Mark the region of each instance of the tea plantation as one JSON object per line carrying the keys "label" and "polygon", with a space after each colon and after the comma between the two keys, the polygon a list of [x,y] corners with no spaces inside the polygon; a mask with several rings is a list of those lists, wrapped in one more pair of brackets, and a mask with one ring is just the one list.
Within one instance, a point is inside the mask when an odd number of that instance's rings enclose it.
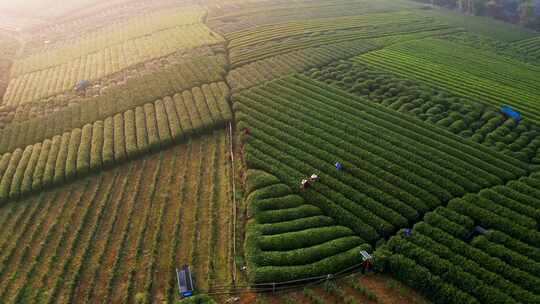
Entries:
{"label": "tea plantation", "polygon": [[[34,0],[0,5],[0,232],[0,303],[370,303],[540,303],[540,33],[490,18],[463,15],[420,1],[396,0],[196,0],[76,0],[67,5],[55,0]],[[177,270],[188,264],[196,297],[186,296]]]}

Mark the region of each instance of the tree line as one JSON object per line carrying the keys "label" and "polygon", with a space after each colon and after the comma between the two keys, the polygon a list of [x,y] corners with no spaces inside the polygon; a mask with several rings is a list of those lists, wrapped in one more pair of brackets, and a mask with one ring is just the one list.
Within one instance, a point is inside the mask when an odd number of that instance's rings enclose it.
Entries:
{"label": "tree line", "polygon": [[481,16],[488,16],[497,19],[522,25],[526,27],[538,30],[540,29],[540,0],[416,0],[416,1],[440,6],[459,11],[466,14]]}

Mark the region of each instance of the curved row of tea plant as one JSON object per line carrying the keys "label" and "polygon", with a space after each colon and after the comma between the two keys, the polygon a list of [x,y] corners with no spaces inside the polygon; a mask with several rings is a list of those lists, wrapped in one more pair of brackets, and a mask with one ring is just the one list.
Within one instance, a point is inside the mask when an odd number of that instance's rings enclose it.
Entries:
{"label": "curved row of tea plant", "polygon": [[472,32],[462,32],[460,33],[455,33],[442,37],[444,39],[458,44],[476,48],[503,56],[521,61],[525,63],[538,64],[540,58],[536,58],[525,52],[517,47],[517,42],[506,42]]}
{"label": "curved row of tea plant", "polygon": [[[149,77],[150,79],[163,80],[148,88],[144,86],[137,86],[140,82],[128,83],[128,90],[121,86],[116,90],[111,90],[110,94],[82,101],[81,103],[66,107],[59,111],[51,114],[19,123],[13,123],[0,131],[0,153],[12,152],[17,148],[22,148],[48,138],[70,131],[75,128],[81,128],[86,124],[95,122],[147,103],[167,96],[171,96],[183,90],[181,85],[172,88],[165,85],[169,82],[163,79]],[[192,92],[198,96],[202,95],[212,104],[214,99],[222,99],[228,96],[229,89],[224,82],[205,84],[198,88],[194,88]],[[142,81],[148,79],[142,77]],[[217,79],[221,76],[215,75]],[[168,80],[173,82],[174,78]]]}
{"label": "curved row of tea plant", "polygon": [[360,15],[420,8],[421,4],[416,3],[409,1],[397,0],[381,0],[377,1],[365,0],[342,0],[308,1],[293,2],[287,1],[267,1],[254,3],[223,0],[219,0],[208,3],[209,14],[208,19],[208,25],[221,33],[230,33],[242,30],[253,28],[257,26],[287,22],[297,22],[303,20],[309,20],[325,18],[331,18]]}
{"label": "curved row of tea plant", "polygon": [[94,81],[123,70],[137,64],[168,55],[182,49],[191,49],[207,45],[219,44],[223,42],[222,38],[202,24],[177,27],[161,31],[100,50],[95,52],[56,66],[18,76],[11,79],[4,98],[4,104],[16,106],[26,103],[33,102],[71,90],[81,80]]}
{"label": "curved row of tea plant", "polygon": [[296,51],[257,61],[244,65],[229,72],[227,76],[227,81],[233,91],[237,91],[261,84],[286,75],[295,73],[302,72],[308,69],[322,66],[339,59],[351,57],[377,48],[378,47],[364,40],[360,40],[315,47]]}
{"label": "curved row of tea plant", "polygon": [[[376,253],[381,262],[386,260],[389,270],[406,283],[425,292],[435,301],[447,303],[537,303],[540,299],[540,235],[538,229],[540,206],[539,192],[540,176],[535,174],[501,186],[485,189],[477,195],[469,194],[462,198],[452,200],[446,208],[440,208],[431,213],[426,214],[423,221],[415,225],[410,236],[401,231],[386,244],[389,253],[383,249]],[[478,225],[488,230],[486,234],[474,235],[473,225]],[[457,293],[438,287],[442,284],[450,284],[460,289]],[[430,280],[418,279],[420,277],[430,278]],[[451,294],[456,294],[460,297],[453,298]]]}
{"label": "curved row of tea plant", "polygon": [[428,32],[451,28],[447,25],[439,22],[432,18],[420,15],[415,12],[404,12],[382,13],[349,17],[322,19],[264,25],[224,35],[229,42],[231,61],[232,66],[236,67],[259,60],[303,49],[355,40],[391,36],[397,36],[403,34],[423,32]]}
{"label": "curved row of tea plant", "polygon": [[539,94],[540,90],[537,85],[537,80],[540,74],[540,67],[535,65],[529,64],[504,56],[500,56],[489,51],[455,43],[446,40],[435,38],[428,38],[417,41],[413,41],[394,45],[388,48],[393,50],[407,54],[413,54],[416,58],[428,61],[436,64],[449,65],[453,67],[467,72],[475,76],[491,80],[503,85],[509,85],[513,88],[535,95]]}
{"label": "curved row of tea plant", "polygon": [[249,218],[246,239],[246,255],[250,279],[255,283],[264,283],[281,282],[336,273],[357,263],[360,258],[360,250],[371,250],[367,244],[350,229],[339,225],[331,218],[324,215],[324,211],[315,206],[308,203],[301,197],[294,193],[290,187],[280,181],[277,177],[260,170],[248,170],[246,178],[248,195],[247,199],[249,206]]}
{"label": "curved row of tea plant", "polygon": [[540,129],[526,120],[519,122],[507,118],[493,108],[419,83],[357,62],[349,61],[339,61],[321,68],[309,70],[305,74],[313,78],[342,88],[353,94],[365,97],[373,101],[403,113],[408,113],[424,121],[434,123],[445,128],[450,131],[461,136],[490,147],[521,160],[535,164],[540,164]]}
{"label": "curved row of tea plant", "polygon": [[206,84],[225,80],[225,56],[217,54],[223,51],[217,48],[214,52],[202,52],[202,56],[179,59],[180,55],[174,54],[158,60],[154,60],[91,82],[88,88],[81,92],[73,90],[39,101],[21,105],[10,111],[13,112],[12,122],[21,122],[49,115],[55,115],[65,107],[81,104],[94,104],[94,106],[105,110],[105,104],[116,109],[132,105],[142,104],[146,102],[151,102],[165,96]]}
{"label": "curved row of tea plant", "polygon": [[535,59],[536,60],[540,61],[540,37],[537,36],[532,38],[518,41],[513,43],[513,47],[517,48],[517,50]]}
{"label": "curved row of tea plant", "polygon": [[[497,75],[504,75],[506,70],[486,70],[484,76],[476,76],[467,68],[459,68],[459,64],[454,65],[455,61],[461,61],[459,56],[443,64],[420,58],[422,54],[403,52],[389,48],[364,54],[356,58],[355,61],[389,71],[403,77],[414,79],[430,86],[440,88],[469,99],[489,105],[499,107],[504,104],[508,104],[520,111],[525,119],[536,123],[540,122],[540,107],[537,102],[540,96],[533,91],[525,90],[520,85],[514,86],[512,81],[501,82]],[[500,60],[501,66],[505,60]]]}
{"label": "curved row of tea plant", "polygon": [[76,38],[49,45],[45,45],[40,51],[21,59],[16,60],[11,71],[11,77],[17,77],[25,74],[59,65],[92,53],[98,52],[111,46],[171,28],[195,24],[200,22],[202,17],[205,13],[204,9],[200,7],[182,7],[171,9],[161,10],[152,12],[110,24],[84,35],[76,36]]}
{"label": "curved row of tea plant", "polygon": [[[269,172],[291,187],[298,187],[301,179],[315,172],[322,176],[312,189],[301,194],[304,198],[320,208],[339,224],[350,228],[367,242],[373,242],[415,222],[426,212],[456,197],[517,178],[526,172],[524,163],[498,153],[480,145],[468,142],[450,133],[412,118],[372,104],[322,83],[314,81],[302,76],[295,76],[272,82],[266,85],[249,89],[232,97],[240,129],[249,128],[252,135],[248,137],[246,160],[249,168],[259,169]],[[337,161],[344,163],[345,171],[337,171],[333,165]]]}
{"label": "curved row of tea plant", "polygon": [[99,120],[91,124],[87,124],[81,129],[77,128],[33,145],[29,145],[24,149],[17,149],[11,153],[3,154],[0,161],[0,200],[15,199],[21,196],[48,186],[62,183],[84,175],[91,171],[95,171],[170,145],[183,139],[193,133],[200,133],[223,125],[233,118],[227,102],[225,92],[205,97],[202,90],[197,88],[192,91],[188,91],[150,103],[107,118],[103,121]]}

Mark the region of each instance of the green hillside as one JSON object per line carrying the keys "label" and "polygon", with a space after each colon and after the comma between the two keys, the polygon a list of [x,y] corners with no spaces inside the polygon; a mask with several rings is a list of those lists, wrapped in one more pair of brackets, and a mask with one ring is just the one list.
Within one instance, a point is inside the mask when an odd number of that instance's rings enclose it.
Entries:
{"label": "green hillside", "polygon": [[[33,0],[0,13],[0,227],[0,303],[300,303],[540,303],[540,34],[524,27],[481,16],[469,16],[418,1],[397,0],[204,0],[200,1],[78,0],[64,6],[57,0]],[[176,270],[189,265],[197,297],[183,301]],[[485,15],[495,15],[498,1],[489,1]],[[371,271],[361,272],[366,252],[370,254]],[[458,10],[467,11],[470,1],[462,1]]]}

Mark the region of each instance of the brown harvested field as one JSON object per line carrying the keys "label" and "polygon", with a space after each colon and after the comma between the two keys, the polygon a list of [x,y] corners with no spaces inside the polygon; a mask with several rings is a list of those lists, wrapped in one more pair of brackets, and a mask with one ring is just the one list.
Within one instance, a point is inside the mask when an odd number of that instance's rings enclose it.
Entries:
{"label": "brown harvested field", "polygon": [[232,214],[228,154],[228,141],[225,130],[212,133],[138,160],[17,202],[9,203],[0,207],[0,221],[6,229],[0,230],[0,269],[1,303],[114,303],[133,302],[144,297],[152,303],[171,301],[177,298],[176,278],[174,268],[186,264],[191,264],[198,291],[205,291],[213,285],[231,285],[231,222]]}

